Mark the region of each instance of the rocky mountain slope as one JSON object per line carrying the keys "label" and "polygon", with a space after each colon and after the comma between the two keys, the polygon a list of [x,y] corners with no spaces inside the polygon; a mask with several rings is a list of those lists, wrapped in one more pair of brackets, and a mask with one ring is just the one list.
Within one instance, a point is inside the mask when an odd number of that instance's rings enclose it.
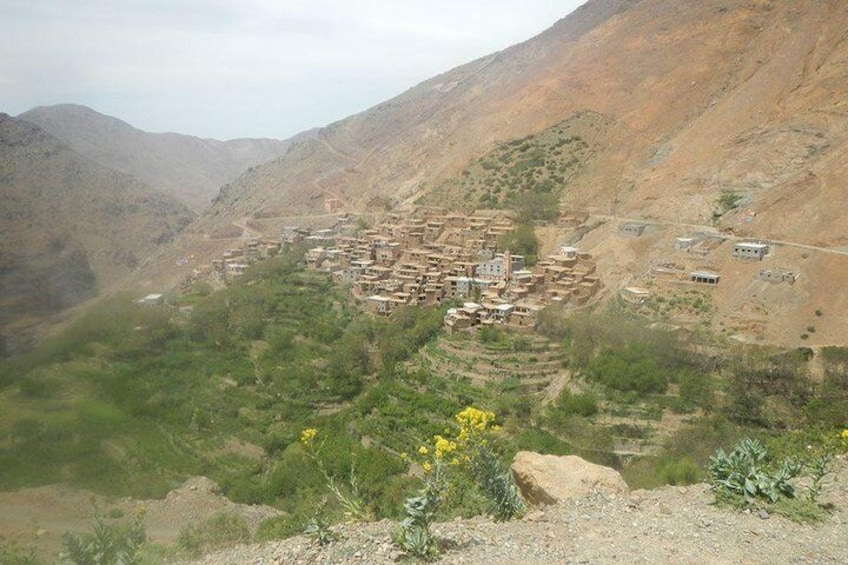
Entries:
{"label": "rocky mountain slope", "polygon": [[82,155],[104,166],[133,176],[142,182],[175,198],[196,211],[206,209],[222,185],[235,179],[249,168],[269,161],[284,154],[291,142],[273,139],[239,139],[224,141],[205,139],[174,133],[151,133],[140,130],[116,118],[104,115],[84,106],[70,104],[36,107],[17,118],[33,123],[60,140]]}
{"label": "rocky mountain slope", "polygon": [[0,267],[0,330],[8,350],[17,350],[28,342],[31,330],[46,318],[92,296],[125,276],[156,248],[168,242],[193,219],[193,214],[184,205],[128,176],[105,168],[86,159],[33,124],[0,113]]}
{"label": "rocky mountain slope", "polygon": [[[555,180],[561,207],[591,213],[609,226],[579,244],[599,259],[599,271],[611,293],[628,284],[648,284],[640,274],[671,260],[673,238],[704,231],[789,245],[789,252],[772,254],[770,267],[801,273],[791,293],[754,283],[758,270],[727,261],[729,246],[700,262],[693,259],[684,268],[717,270],[724,279],[718,290],[716,327],[747,340],[765,340],[790,345],[843,343],[848,335],[841,330],[848,299],[832,287],[848,272],[848,234],[843,227],[848,205],[843,181],[848,140],[848,93],[841,87],[848,72],[848,7],[838,0],[783,2],[760,0],[593,0],[533,39],[437,76],[388,101],[299,139],[285,156],[250,171],[224,189],[214,206],[194,225],[194,238],[226,230],[230,224],[244,225],[250,218],[311,217],[331,211],[362,212],[420,201],[479,208],[506,201],[463,177],[507,143],[556,128],[574,132],[588,147],[561,164],[564,171],[543,171],[545,180]],[[631,218],[664,226],[649,242],[622,243],[614,227]],[[830,311],[830,330],[810,332],[820,311]],[[732,213],[716,213],[726,195],[733,195],[742,208]]]}
{"label": "rocky mountain slope", "polygon": [[838,0],[792,2],[749,1],[593,0],[539,36],[426,81],[394,99],[318,131],[315,138],[297,143],[289,154],[244,176],[222,196],[218,211],[231,210],[239,215],[280,210],[315,211],[328,199],[337,198],[353,211],[364,209],[374,196],[386,196],[398,201],[424,194],[441,179],[453,177],[475,157],[484,154],[497,142],[532,134],[589,109],[612,122],[591,164],[567,186],[566,206],[702,222],[710,219],[714,201],[723,189],[743,190],[759,213],[748,230],[836,245],[846,243],[840,224],[846,205],[838,179],[845,173],[839,157],[846,147],[848,97],[838,83],[845,76],[848,47],[845,35],[848,9]]}

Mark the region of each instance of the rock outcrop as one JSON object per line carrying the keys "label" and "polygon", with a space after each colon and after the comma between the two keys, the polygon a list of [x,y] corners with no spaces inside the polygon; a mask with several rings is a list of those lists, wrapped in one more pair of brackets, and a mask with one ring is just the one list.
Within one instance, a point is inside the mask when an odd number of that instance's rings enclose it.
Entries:
{"label": "rock outcrop", "polygon": [[628,492],[629,488],[618,472],[613,469],[588,462],[577,456],[555,456],[522,451],[516,454],[511,470],[525,502],[532,505],[559,503],[570,499],[582,497],[596,491],[620,494]]}

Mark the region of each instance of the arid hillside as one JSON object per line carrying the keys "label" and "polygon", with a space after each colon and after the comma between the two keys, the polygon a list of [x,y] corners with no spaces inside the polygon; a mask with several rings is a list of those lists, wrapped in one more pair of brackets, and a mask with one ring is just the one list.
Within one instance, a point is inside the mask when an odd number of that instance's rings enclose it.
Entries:
{"label": "arid hillside", "polygon": [[846,143],[848,95],[842,87],[848,62],[848,7],[836,0],[785,2],[742,0],[593,0],[539,36],[426,81],[394,99],[318,131],[313,138],[299,141],[286,156],[246,174],[225,191],[214,210],[216,222],[257,213],[315,212],[331,202],[353,212],[363,210],[377,195],[398,202],[419,197],[500,142],[535,133],[589,109],[613,123],[590,164],[570,183],[563,203],[568,207],[701,222],[710,219],[714,201],[724,189],[744,191],[758,215],[744,229],[773,237],[803,239],[826,245],[845,244],[842,221],[848,201],[841,197]]}
{"label": "arid hillside", "polygon": [[[785,245],[798,251],[771,253],[769,268],[800,272],[799,283],[790,292],[754,284],[760,266],[740,268],[730,261],[730,243],[700,262],[692,259],[680,268],[718,270],[723,282],[716,290],[714,328],[740,338],[813,345],[844,342],[845,298],[831,288],[846,272],[848,239],[844,221],[848,208],[844,185],[848,147],[848,92],[842,87],[848,74],[848,6],[836,0],[784,2],[757,0],[593,0],[533,39],[442,74],[366,111],[299,138],[283,157],[250,171],[223,189],[216,202],[190,229],[194,242],[209,242],[209,234],[239,232],[246,224],[267,226],[271,237],[280,225],[310,220],[331,212],[363,213],[420,202],[470,209],[507,204],[503,194],[486,193],[478,175],[486,160],[505,155],[505,147],[533,137],[536,150],[574,138],[536,179],[552,186],[562,209],[581,211],[613,226],[625,220],[642,220],[662,227],[664,236],[623,245],[614,228],[599,231],[580,244],[597,256],[606,287],[615,293],[626,284],[650,284],[644,272],[669,261],[672,239],[706,231],[731,238],[772,241],[772,250]],[[509,173],[519,194],[527,177]],[[182,238],[179,254],[192,247],[191,240]],[[553,236],[551,243],[573,237],[564,233]],[[827,331],[808,332],[817,323]]]}
{"label": "arid hillside", "polygon": [[84,106],[64,104],[38,107],[17,117],[37,125],[82,155],[101,165],[133,176],[151,187],[170,195],[197,211],[207,208],[222,185],[235,179],[249,168],[269,161],[284,154],[291,142],[272,139],[241,139],[222,141],[172,133],[151,133],[140,130],[118,119],[101,114]]}
{"label": "arid hillside", "polygon": [[87,298],[124,277],[157,247],[168,242],[193,219],[193,212],[172,198],[156,191],[127,175],[110,170],[91,162],[32,124],[0,114],[0,252],[0,332],[9,351],[18,350],[29,341],[32,329],[47,318]]}

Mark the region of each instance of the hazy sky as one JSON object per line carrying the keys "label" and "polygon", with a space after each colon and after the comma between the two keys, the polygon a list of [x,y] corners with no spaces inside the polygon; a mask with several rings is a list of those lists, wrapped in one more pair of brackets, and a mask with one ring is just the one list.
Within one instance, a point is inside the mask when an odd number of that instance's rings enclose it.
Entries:
{"label": "hazy sky", "polygon": [[321,126],[377,104],[434,75],[538,34],[586,0],[66,0],[0,0],[0,111],[16,115],[35,106],[68,102],[83,104],[148,131],[171,131],[221,139],[240,137],[287,137],[310,127]]}

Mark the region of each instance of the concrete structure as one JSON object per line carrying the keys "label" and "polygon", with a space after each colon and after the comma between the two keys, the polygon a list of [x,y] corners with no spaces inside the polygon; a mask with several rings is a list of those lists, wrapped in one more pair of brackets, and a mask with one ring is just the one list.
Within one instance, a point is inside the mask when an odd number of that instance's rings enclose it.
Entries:
{"label": "concrete structure", "polygon": [[647,224],[639,222],[626,222],[619,227],[619,234],[626,237],[637,237],[641,236],[646,228]]}
{"label": "concrete structure", "polygon": [[761,269],[758,275],[758,279],[761,280],[774,283],[781,283],[785,282],[793,286],[799,275],[797,272],[785,269],[775,268],[777,269]]}
{"label": "concrete structure", "polygon": [[475,273],[477,277],[488,279],[505,280],[509,278],[512,272],[519,271],[524,268],[525,261],[523,256],[519,255],[512,255],[508,254],[497,254],[490,260],[479,263],[476,268]]}
{"label": "concrete structure", "polygon": [[739,242],[734,245],[732,255],[737,258],[743,259],[762,260],[767,255],[770,245],[758,242]]}
{"label": "concrete structure", "polygon": [[693,282],[702,284],[715,285],[719,283],[720,277],[718,274],[707,271],[697,271],[690,273],[690,280]]}
{"label": "concrete structure", "polygon": [[675,249],[676,249],[688,252],[695,244],[695,239],[691,237],[677,237],[675,240]]}
{"label": "concrete structure", "polygon": [[387,315],[391,312],[389,298],[377,295],[371,295],[366,300],[366,308],[368,311],[378,315]]}
{"label": "concrete structure", "polygon": [[644,288],[635,286],[630,286],[620,290],[620,296],[626,301],[635,304],[642,304],[650,297],[651,293],[650,291]]}

